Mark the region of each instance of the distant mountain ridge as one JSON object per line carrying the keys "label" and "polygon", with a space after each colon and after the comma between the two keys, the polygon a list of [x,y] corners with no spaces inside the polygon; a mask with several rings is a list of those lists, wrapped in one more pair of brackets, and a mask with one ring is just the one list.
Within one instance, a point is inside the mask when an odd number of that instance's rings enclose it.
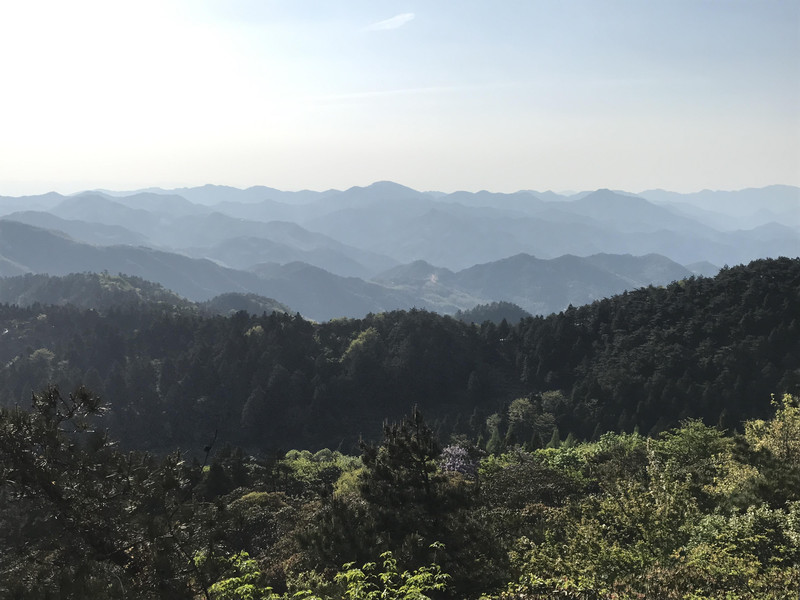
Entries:
{"label": "distant mountain ridge", "polygon": [[[286,220],[308,231],[326,235],[344,245],[402,265],[420,259],[455,270],[523,253],[551,259],[564,254],[584,256],[599,253],[644,255],[658,252],[682,264],[708,261],[717,264],[735,264],[762,257],[800,254],[800,187],[776,186],[732,192],[703,192],[683,194],[653,190],[639,194],[601,190],[565,196],[547,192],[522,191],[511,194],[460,191],[449,194],[422,192],[391,182],[377,182],[371,185],[343,190],[285,192],[261,186],[241,190],[223,186],[128,192],[86,192],[67,197],[54,194],[24,198],[0,198],[0,214],[30,210],[47,211],[66,219],[122,226],[146,238],[146,245],[180,252],[192,247],[192,255],[202,257],[202,248],[214,260],[212,247],[239,237],[262,237],[277,242],[257,224]],[[334,260],[315,265],[339,274],[378,274],[388,265],[365,264],[349,250],[339,271]],[[787,228],[770,240],[752,229],[776,222]],[[262,257],[266,262],[306,260],[310,257],[284,252],[282,257]],[[365,268],[353,271],[352,259]],[[88,234],[77,239],[93,243]]]}
{"label": "distant mountain ridge", "polygon": [[[320,319],[417,306],[448,313],[498,301],[512,302],[533,313],[555,311],[636,286],[666,283],[695,273],[713,275],[720,265],[745,263],[758,258],[800,255],[800,187],[778,186],[735,192],[701,192],[685,195],[655,190],[640,194],[603,189],[567,195],[544,192],[421,192],[393,182],[385,181],[341,190],[286,192],[258,185],[245,190],[224,186],[121,192],[98,190],[66,196],[56,194],[0,199],[0,275],[102,271],[129,273],[157,282],[197,302],[229,292],[275,297],[312,318]],[[23,223],[40,229],[20,229]]]}
{"label": "distant mountain ridge", "polygon": [[44,211],[21,211],[5,215],[2,219],[23,223],[40,228],[64,232],[71,237],[95,245],[144,245],[149,241],[146,237],[120,225],[107,225],[107,224],[74,219],[66,219]]}
{"label": "distant mountain ridge", "polygon": [[[161,284],[185,297],[196,300],[205,300],[221,293],[233,291],[252,292],[258,287],[258,279],[250,273],[223,268],[208,260],[193,259],[177,254],[139,247],[125,246],[113,246],[101,247],[75,241],[64,234],[34,227],[17,222],[0,220],[0,257],[24,268],[26,272],[59,275],[89,271],[96,272],[127,273]],[[16,275],[20,273],[0,271],[0,275]]]}
{"label": "distant mountain ridge", "polygon": [[653,256],[638,257],[601,255],[587,258],[569,256],[545,260],[522,254],[496,262],[477,265],[458,272],[435,267],[422,261],[403,267],[394,267],[372,281],[336,275],[299,261],[283,265],[268,263],[255,266],[251,272],[225,268],[211,261],[151,249],[126,246],[99,247],[78,242],[65,235],[16,222],[0,220],[0,276],[15,276],[26,272],[59,275],[88,271],[130,274],[157,283],[194,302],[202,302],[229,291],[273,298],[310,318],[322,320],[343,316],[358,317],[368,313],[415,307],[450,313],[495,301],[513,302],[534,315],[556,312],[571,304],[577,305],[642,285],[661,284],[692,275],[690,271],[663,257]]}

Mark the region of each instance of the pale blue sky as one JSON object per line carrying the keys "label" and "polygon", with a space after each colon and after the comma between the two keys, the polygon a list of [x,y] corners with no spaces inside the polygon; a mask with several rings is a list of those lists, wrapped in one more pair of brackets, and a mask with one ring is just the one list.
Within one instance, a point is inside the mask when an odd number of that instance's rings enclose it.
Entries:
{"label": "pale blue sky", "polygon": [[243,187],[259,184],[286,189],[344,188],[389,179],[421,190],[588,189],[607,187],[637,191],[657,187],[681,191],[751,187],[775,183],[800,184],[800,2],[787,0],[471,1],[390,1],[140,0],[134,3],[94,0],[3,2],[0,10],[0,195],[105,188],[171,187],[215,183]]}

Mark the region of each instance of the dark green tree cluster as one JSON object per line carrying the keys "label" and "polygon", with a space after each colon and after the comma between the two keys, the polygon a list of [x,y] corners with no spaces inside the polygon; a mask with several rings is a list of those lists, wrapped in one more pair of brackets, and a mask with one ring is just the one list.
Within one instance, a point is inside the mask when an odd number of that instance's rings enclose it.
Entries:
{"label": "dark green tree cluster", "polygon": [[[166,302],[135,303],[99,310],[62,306],[0,307],[0,404],[8,406],[27,402],[32,392],[51,381],[66,389],[80,381],[110,401],[108,421],[110,429],[125,447],[164,450],[181,447],[196,453],[216,431],[221,440],[257,453],[292,447],[357,449],[359,438],[377,439],[384,419],[397,420],[414,405],[421,407],[438,436],[463,435],[495,453],[516,442],[532,449],[573,439],[592,439],[607,431],[657,433],[692,417],[731,429],[745,419],[765,416],[768,409],[762,390],[796,393],[800,384],[800,325],[800,259],[775,259],[723,270],[716,278],[692,278],[661,288],[646,288],[546,317],[529,317],[512,326],[505,321],[473,325],[424,311],[399,311],[316,324],[286,313],[210,316]],[[136,281],[105,276],[111,289],[142,284]]]}
{"label": "dark green tree cluster", "polygon": [[192,548],[211,542],[214,533],[207,526],[207,510],[197,506],[190,495],[193,481],[198,475],[175,454],[157,459],[139,453],[121,453],[96,424],[101,408],[98,398],[83,387],[65,397],[54,386],[33,397],[33,410],[0,409],[0,574],[0,598],[53,598],[124,597],[130,593],[142,598],[187,597],[197,574],[191,563]]}
{"label": "dark green tree cluster", "polygon": [[631,431],[638,426],[641,431],[657,433],[685,418],[695,417],[733,428],[743,419],[766,415],[767,404],[754,405],[752,399],[767,388],[796,394],[800,388],[800,259],[757,260],[745,267],[725,268],[714,278],[691,278],[662,288],[648,287],[545,318],[527,319],[510,333],[523,378],[535,391],[562,390],[566,399],[555,414],[562,431],[573,431],[582,437],[589,437],[598,422],[601,430]]}
{"label": "dark green tree cluster", "polygon": [[515,324],[524,318],[531,317],[531,314],[517,305],[510,302],[502,301],[476,306],[468,310],[460,310],[455,313],[454,317],[459,320],[469,323],[474,323],[479,324],[489,321],[496,325],[500,325],[504,321]]}
{"label": "dark green tree cluster", "polygon": [[62,276],[52,276],[44,274],[28,274],[20,276],[4,278],[0,284],[0,303],[15,304],[25,306],[32,304],[51,305],[70,305],[80,308],[102,310],[127,306],[157,305],[190,310],[196,305],[159,285],[136,276],[122,275],[112,275],[107,272],[100,273],[78,273]]}

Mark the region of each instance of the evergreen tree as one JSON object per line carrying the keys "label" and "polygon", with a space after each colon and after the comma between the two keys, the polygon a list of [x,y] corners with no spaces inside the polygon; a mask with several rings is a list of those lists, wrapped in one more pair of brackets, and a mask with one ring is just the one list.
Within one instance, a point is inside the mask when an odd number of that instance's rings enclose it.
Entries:
{"label": "evergreen tree", "polygon": [[562,443],[561,440],[558,428],[554,428],[549,442],[547,443],[546,448],[560,448]]}

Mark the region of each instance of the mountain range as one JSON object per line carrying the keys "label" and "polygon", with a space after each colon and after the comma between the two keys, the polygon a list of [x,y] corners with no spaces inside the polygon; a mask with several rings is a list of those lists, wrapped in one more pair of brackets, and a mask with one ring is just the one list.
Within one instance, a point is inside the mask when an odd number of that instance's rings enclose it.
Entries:
{"label": "mountain range", "polygon": [[451,313],[489,302],[511,302],[534,314],[548,313],[644,285],[661,285],[696,274],[713,275],[721,265],[747,262],[755,258],[800,255],[800,188],[785,185],[731,192],[706,191],[684,195],[655,189],[637,194],[603,189],[566,196],[548,192],[521,191],[511,194],[484,192],[423,193],[389,181],[343,190],[286,192],[262,186],[242,190],[223,186],[125,192],[94,190],[66,197],[55,193],[19,198],[0,197],[0,276],[28,273],[121,272],[154,281],[191,300],[202,301],[230,292],[270,297],[311,318],[358,317],[370,312],[416,307]]}

